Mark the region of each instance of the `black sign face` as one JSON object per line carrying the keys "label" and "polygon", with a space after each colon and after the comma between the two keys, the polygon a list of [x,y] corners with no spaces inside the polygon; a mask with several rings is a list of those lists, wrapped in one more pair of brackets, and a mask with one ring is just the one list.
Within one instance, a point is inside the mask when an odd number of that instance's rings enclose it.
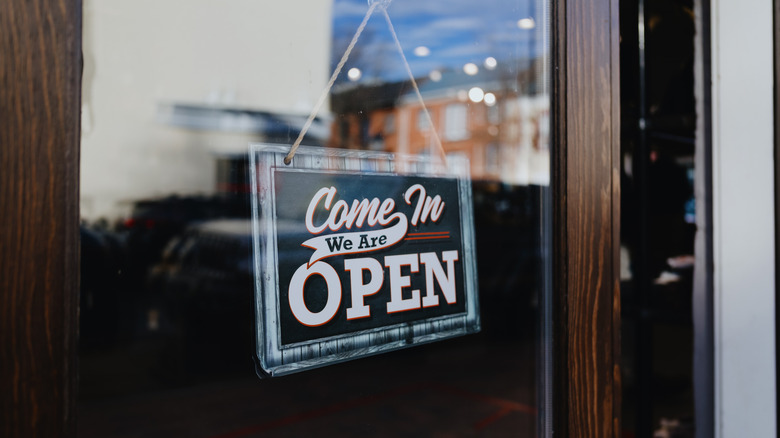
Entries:
{"label": "black sign face", "polygon": [[360,174],[342,174],[291,170],[275,167],[273,171],[276,204],[277,240],[280,304],[281,345],[286,345],[369,329],[465,312],[463,277],[463,252],[460,225],[458,188],[456,179]]}
{"label": "black sign face", "polygon": [[415,172],[393,172],[400,161],[398,156],[302,148],[290,167],[282,164],[285,148],[252,145],[252,154],[258,353],[262,373],[277,375],[403,347],[479,331],[470,189],[467,162],[460,161],[460,174],[424,163],[425,158],[414,157]]}

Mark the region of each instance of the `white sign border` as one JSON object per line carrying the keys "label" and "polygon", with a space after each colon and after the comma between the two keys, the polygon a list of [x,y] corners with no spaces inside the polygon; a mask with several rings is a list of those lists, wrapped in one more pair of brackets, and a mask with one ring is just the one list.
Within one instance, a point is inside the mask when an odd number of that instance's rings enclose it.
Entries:
{"label": "white sign border", "polygon": [[[462,156],[448,156],[446,167],[431,156],[411,156],[378,152],[300,146],[289,167],[283,161],[290,146],[259,143],[253,143],[249,146],[255,283],[256,349],[259,376],[278,376],[420,344],[477,332],[480,328],[472,195],[468,160]],[[271,170],[275,167],[307,171],[406,176],[448,177],[457,179],[461,210],[460,217],[464,261],[472,261],[463,264],[466,311],[461,313],[371,329],[288,345],[282,347],[279,320],[276,221],[261,212],[275,212],[274,183]]]}

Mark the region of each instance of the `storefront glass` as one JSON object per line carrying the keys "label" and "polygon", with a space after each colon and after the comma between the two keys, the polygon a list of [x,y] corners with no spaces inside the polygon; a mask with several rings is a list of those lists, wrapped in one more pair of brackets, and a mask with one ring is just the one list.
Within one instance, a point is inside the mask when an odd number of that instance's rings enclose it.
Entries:
{"label": "storefront glass", "polygon": [[[79,435],[85,437],[176,436],[222,437],[332,435],[354,436],[545,436],[549,433],[550,323],[550,163],[549,4],[537,0],[432,2],[343,0],[268,3],[239,0],[216,3],[201,0],[194,2],[84,2],[84,61],[81,186],[82,240],[79,359]],[[431,342],[277,377],[258,377],[256,370],[256,306],[256,271],[251,192],[249,143],[292,145],[304,129],[301,144],[314,148],[456,161],[466,159],[474,255],[458,261],[476,269],[478,332]],[[403,170],[408,178],[424,177],[423,167]],[[279,255],[302,250],[299,246],[281,245]]]}

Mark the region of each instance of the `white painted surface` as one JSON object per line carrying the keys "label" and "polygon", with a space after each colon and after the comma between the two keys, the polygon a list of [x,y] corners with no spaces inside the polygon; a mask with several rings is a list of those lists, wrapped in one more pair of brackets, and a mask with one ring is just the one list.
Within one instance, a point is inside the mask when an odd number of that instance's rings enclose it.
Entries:
{"label": "white painted surface", "polygon": [[[249,142],[258,139],[250,135],[195,131],[165,125],[157,120],[158,105],[162,103],[181,103],[258,110],[307,116],[325,87],[330,74],[332,1],[310,0],[275,1],[235,0],[216,1],[208,0],[86,0],[84,4],[84,63],[81,169],[82,216],[88,219],[116,218],[135,200],[178,194],[208,194],[215,190],[216,167],[213,153],[246,151]],[[327,115],[327,104],[319,114]]]}
{"label": "white painted surface", "polygon": [[713,124],[715,344],[716,437],[776,437],[774,218],[773,143],[773,64],[772,0],[759,0],[746,3],[732,0],[712,0]]}

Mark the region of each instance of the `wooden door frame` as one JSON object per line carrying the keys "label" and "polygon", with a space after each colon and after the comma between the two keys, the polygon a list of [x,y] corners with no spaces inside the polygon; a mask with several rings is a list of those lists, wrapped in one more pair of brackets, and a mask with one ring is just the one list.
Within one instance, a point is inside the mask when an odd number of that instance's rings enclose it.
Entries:
{"label": "wooden door frame", "polygon": [[[0,435],[11,437],[71,437],[76,435],[76,415],[79,254],[79,184],[82,6],[80,0],[6,0],[0,4],[0,131],[0,329]],[[619,36],[617,0],[566,0],[552,2],[553,172],[553,236],[554,326],[553,428],[555,436],[618,437],[620,432],[619,301]]]}
{"label": "wooden door frame", "polygon": [[619,437],[621,410],[620,337],[620,147],[619,4],[617,0],[565,0],[552,2],[553,94],[553,240],[553,321],[554,355],[553,404],[555,436],[600,437]]}
{"label": "wooden door frame", "polygon": [[0,437],[52,437],[75,436],[75,415],[77,380],[77,354],[79,258],[79,165],[81,85],[81,4],[79,0],[8,0],[0,4],[0,347]]}

